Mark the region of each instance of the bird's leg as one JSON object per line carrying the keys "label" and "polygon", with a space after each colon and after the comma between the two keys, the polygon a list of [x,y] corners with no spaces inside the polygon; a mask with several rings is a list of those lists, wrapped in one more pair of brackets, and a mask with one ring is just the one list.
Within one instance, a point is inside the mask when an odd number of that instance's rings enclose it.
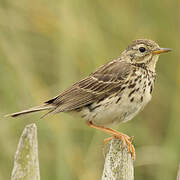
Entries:
{"label": "bird's leg", "polygon": [[109,128],[108,128],[101,126],[94,125],[91,121],[87,121],[87,125],[90,127],[103,131],[111,135],[112,135],[112,137],[106,138],[104,141],[105,144],[109,141],[114,138],[120,139],[122,141],[122,145],[124,149],[127,144],[128,146],[128,152],[131,153],[133,161],[135,158],[135,149],[132,143],[133,139],[133,137],[130,137],[125,134],[119,132],[113,129]]}

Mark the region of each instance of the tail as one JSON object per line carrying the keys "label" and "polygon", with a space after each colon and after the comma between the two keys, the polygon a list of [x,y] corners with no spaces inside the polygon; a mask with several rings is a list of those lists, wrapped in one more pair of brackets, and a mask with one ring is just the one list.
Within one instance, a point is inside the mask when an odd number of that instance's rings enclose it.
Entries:
{"label": "tail", "polygon": [[34,107],[29,109],[14,113],[10,114],[4,116],[7,117],[16,117],[27,114],[36,112],[40,111],[49,110],[53,110],[54,108],[54,106],[48,104],[44,104],[44,105]]}

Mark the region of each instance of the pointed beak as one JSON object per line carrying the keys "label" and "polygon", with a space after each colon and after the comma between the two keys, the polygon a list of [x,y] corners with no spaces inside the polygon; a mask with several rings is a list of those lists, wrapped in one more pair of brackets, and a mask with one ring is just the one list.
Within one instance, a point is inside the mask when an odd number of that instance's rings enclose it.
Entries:
{"label": "pointed beak", "polygon": [[155,55],[168,52],[173,50],[169,48],[160,48],[152,51],[153,55]]}

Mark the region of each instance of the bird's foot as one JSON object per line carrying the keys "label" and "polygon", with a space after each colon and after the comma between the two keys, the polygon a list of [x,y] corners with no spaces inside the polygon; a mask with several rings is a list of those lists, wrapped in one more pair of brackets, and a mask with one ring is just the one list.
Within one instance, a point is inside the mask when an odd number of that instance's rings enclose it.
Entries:
{"label": "bird's foot", "polygon": [[112,137],[106,138],[104,141],[105,144],[110,141],[110,140],[114,138],[119,139],[122,141],[122,146],[124,149],[127,145],[128,147],[128,151],[131,155],[133,160],[135,160],[136,155],[135,154],[135,149],[132,143],[134,137],[130,137],[125,134],[119,132],[113,129],[104,127],[102,126],[98,126],[93,124],[93,123],[89,121],[88,120],[87,125],[90,127],[103,131],[111,135],[112,135]]}
{"label": "bird's foot", "polygon": [[125,134],[119,132],[118,135],[115,135],[111,137],[104,139],[104,144],[107,144],[110,140],[115,139],[113,138],[120,139],[122,142],[122,146],[124,149],[127,145],[128,147],[128,153],[130,153],[132,157],[133,160],[135,160],[135,156],[136,157],[134,145],[132,144],[134,137],[132,137],[134,136],[130,137]]}

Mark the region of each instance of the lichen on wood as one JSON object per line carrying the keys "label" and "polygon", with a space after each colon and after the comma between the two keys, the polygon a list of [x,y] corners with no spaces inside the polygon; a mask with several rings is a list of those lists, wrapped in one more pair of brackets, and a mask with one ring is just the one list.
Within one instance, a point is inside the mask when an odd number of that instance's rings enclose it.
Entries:
{"label": "lichen on wood", "polygon": [[103,171],[102,180],[133,180],[134,178],[134,174],[133,161],[130,153],[128,153],[128,147],[123,148],[121,140],[117,139],[112,139],[109,143],[106,148],[105,157],[104,169]]}
{"label": "lichen on wood", "polygon": [[31,124],[26,126],[20,138],[19,142],[15,156],[14,163],[14,165],[12,173],[11,180],[40,180],[39,162],[38,157],[38,149],[37,132],[37,128],[35,124]]}

